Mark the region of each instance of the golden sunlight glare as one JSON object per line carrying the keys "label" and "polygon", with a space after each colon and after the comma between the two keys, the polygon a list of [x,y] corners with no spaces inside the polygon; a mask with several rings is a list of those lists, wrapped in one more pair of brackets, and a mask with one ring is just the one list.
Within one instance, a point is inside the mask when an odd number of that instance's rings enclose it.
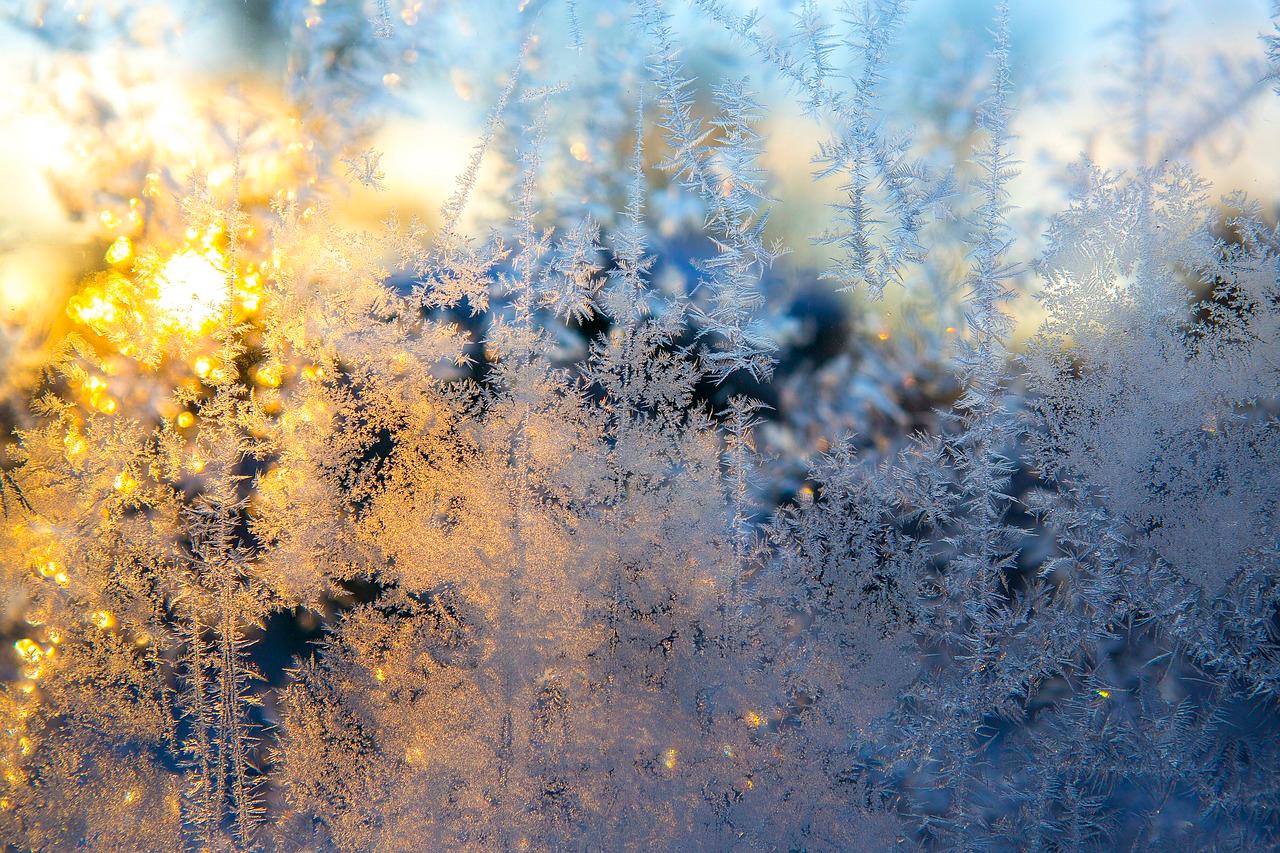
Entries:
{"label": "golden sunlight glare", "polygon": [[216,318],[219,312],[225,309],[228,299],[228,293],[225,275],[210,259],[189,249],[177,254],[165,264],[156,279],[157,294],[154,304],[160,313],[173,323],[189,331],[199,331]]}

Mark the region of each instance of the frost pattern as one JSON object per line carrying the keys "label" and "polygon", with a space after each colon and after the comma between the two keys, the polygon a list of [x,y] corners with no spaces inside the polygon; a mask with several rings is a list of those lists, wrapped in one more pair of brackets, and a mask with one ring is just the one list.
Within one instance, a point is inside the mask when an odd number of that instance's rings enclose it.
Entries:
{"label": "frost pattern", "polygon": [[[1133,0],[1119,25],[1126,68],[1115,121],[1128,137],[1129,169],[1076,162],[1041,245],[1020,224],[1017,47],[1008,0],[996,3],[962,146],[920,142],[886,88],[914,10],[898,0],[745,12],[730,2],[519,4],[278,3],[290,50],[287,106],[224,92],[208,120],[222,144],[207,175],[111,138],[136,118],[85,104],[59,107],[136,169],[89,163],[61,196],[82,217],[94,209],[111,238],[67,305],[69,328],[44,351],[6,331],[0,395],[12,434],[0,479],[3,571],[21,615],[0,694],[0,837],[18,850],[464,850],[1267,849],[1280,844],[1277,740],[1280,457],[1280,232],[1264,203],[1235,192],[1217,201],[1190,156],[1277,81],[1276,8],[1261,58],[1224,69],[1225,95],[1172,112],[1161,38],[1166,10]],[[777,279],[798,273],[770,225],[781,200],[769,169],[765,80],[777,79],[822,134],[812,177],[838,198],[812,242],[830,263],[813,278],[875,298],[930,299],[946,330],[927,329],[903,380],[895,356],[848,350],[807,375],[794,367],[798,323],[784,317]],[[372,135],[409,52],[487,106],[477,139],[439,214],[359,229],[342,216],[345,194],[392,183]],[[39,34],[50,57],[73,64],[81,39],[130,42],[129,11],[90,26],[57,5],[6,3],[11,28]],[[465,29],[491,11],[491,56],[465,58],[419,39],[421,25]],[[688,22],[723,37],[734,71],[711,83],[691,71]],[[1016,342],[1012,304],[1034,279],[1044,318],[1029,344]],[[173,2],[152,20],[163,43],[194,10]],[[692,248],[687,280],[670,283],[679,228]],[[311,633],[287,664],[271,659],[287,631]],[[502,213],[478,210],[491,171]],[[888,422],[893,439],[856,435]],[[932,406],[909,405],[929,380]]]}

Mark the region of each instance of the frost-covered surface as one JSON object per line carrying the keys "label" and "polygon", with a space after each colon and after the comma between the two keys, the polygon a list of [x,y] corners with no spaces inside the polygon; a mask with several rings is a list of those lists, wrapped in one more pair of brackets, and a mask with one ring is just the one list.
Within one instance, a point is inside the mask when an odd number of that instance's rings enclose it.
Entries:
{"label": "frost-covered surface", "polygon": [[[174,79],[183,30],[208,8],[173,3],[0,3],[29,63],[9,117],[38,118],[44,177],[67,224],[58,252],[78,256],[65,299],[8,283],[0,346],[5,457],[0,474],[6,651],[0,693],[0,840],[19,850],[493,850],[1270,849],[1280,845],[1280,552],[1276,524],[1280,487],[1280,243],[1273,186],[1257,197],[1210,186],[1196,171],[1277,86],[1280,6],[1247,49],[1222,59],[1208,95],[1163,47],[1177,9],[1130,1],[1110,41],[1121,76],[1099,127],[1122,140],[1116,166],[1090,157],[1056,164],[1068,198],[1017,192],[1021,161],[1018,8],[1002,0],[947,45],[955,67],[903,98],[909,40],[937,38],[902,0],[745,6],[721,0],[466,2],[289,0],[257,7],[287,56],[237,80]],[[450,97],[485,104],[438,209],[406,198],[377,143],[381,126]],[[812,129],[815,197],[834,199],[815,228],[777,220],[787,206],[768,133],[799,122]],[[6,209],[0,236],[15,266],[34,241],[21,210]]]}

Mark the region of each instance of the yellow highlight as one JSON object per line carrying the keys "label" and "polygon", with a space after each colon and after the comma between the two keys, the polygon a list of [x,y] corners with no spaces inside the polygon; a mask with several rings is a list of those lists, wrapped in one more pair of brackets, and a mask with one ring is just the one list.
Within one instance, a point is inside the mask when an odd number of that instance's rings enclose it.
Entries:
{"label": "yellow highlight", "polygon": [[42,659],[44,655],[43,649],[36,643],[27,637],[14,642],[14,646],[21,658],[29,663],[35,663]]}
{"label": "yellow highlight", "polygon": [[170,323],[190,332],[200,332],[216,320],[220,312],[225,310],[228,299],[228,290],[225,275],[207,256],[188,250],[175,255],[163,266],[156,279],[157,293],[154,306]]}
{"label": "yellow highlight", "polygon": [[116,623],[115,617],[110,611],[104,610],[99,610],[93,612],[90,616],[90,621],[97,627],[102,630],[107,630],[113,627]]}
{"label": "yellow highlight", "polygon": [[112,265],[121,264],[129,260],[133,253],[132,245],[130,239],[126,236],[121,236],[112,243],[105,254],[105,260]]}
{"label": "yellow highlight", "polygon": [[184,429],[191,427],[195,421],[194,415],[188,411],[183,411],[177,415],[175,422],[178,427]]}
{"label": "yellow highlight", "polygon": [[669,770],[673,770],[677,766],[678,750],[675,748],[668,748],[663,754],[663,765]]}
{"label": "yellow highlight", "polygon": [[260,274],[251,269],[240,278],[236,291],[237,298],[242,309],[246,312],[254,312],[260,307],[263,296],[260,290]]}
{"label": "yellow highlight", "polygon": [[1110,690],[1100,689],[1096,691],[1098,695],[1104,699],[1110,698],[1111,694]]}
{"label": "yellow highlight", "polygon": [[259,384],[268,387],[277,387],[281,384],[282,378],[282,367],[278,364],[268,364],[258,368],[256,372],[256,379]]}
{"label": "yellow highlight", "polygon": [[127,471],[122,471],[115,479],[114,486],[115,490],[123,494],[128,495],[136,491],[138,487],[138,481]]}
{"label": "yellow highlight", "polygon": [[116,319],[117,313],[115,304],[101,292],[93,288],[72,299],[68,305],[67,311],[73,318],[92,326],[113,323]]}
{"label": "yellow highlight", "polygon": [[755,711],[749,711],[744,715],[743,719],[746,724],[752,728],[758,728],[762,725],[764,721],[761,715]]}
{"label": "yellow highlight", "polygon": [[87,445],[83,438],[76,432],[69,432],[64,439],[64,446],[67,456],[73,459],[83,454],[87,449]]}

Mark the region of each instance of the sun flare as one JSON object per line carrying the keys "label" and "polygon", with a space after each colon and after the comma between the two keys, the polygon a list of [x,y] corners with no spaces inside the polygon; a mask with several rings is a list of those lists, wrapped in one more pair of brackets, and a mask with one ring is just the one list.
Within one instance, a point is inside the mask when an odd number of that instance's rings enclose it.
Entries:
{"label": "sun flare", "polygon": [[168,322],[189,332],[200,332],[213,323],[221,312],[225,311],[228,301],[226,274],[209,257],[187,249],[175,255],[165,263],[155,280],[156,291],[155,308]]}

